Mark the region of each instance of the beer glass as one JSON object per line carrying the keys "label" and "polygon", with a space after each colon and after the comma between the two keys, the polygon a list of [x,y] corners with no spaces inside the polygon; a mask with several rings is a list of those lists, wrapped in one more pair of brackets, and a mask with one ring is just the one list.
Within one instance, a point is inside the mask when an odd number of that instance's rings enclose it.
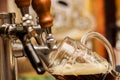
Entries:
{"label": "beer glass", "polygon": [[[115,71],[115,58],[114,53],[110,44],[105,37],[104,37],[100,34],[96,32],[88,32],[82,37],[80,42],[75,40],[68,37],[67,37],[60,43],[57,51],[52,52],[49,56],[50,65],[48,69],[49,72],[58,80],[119,80],[119,73]],[[104,44],[109,56],[109,60],[108,61],[99,55],[95,52],[88,48],[87,49],[86,43],[89,38],[95,38],[99,40]]]}

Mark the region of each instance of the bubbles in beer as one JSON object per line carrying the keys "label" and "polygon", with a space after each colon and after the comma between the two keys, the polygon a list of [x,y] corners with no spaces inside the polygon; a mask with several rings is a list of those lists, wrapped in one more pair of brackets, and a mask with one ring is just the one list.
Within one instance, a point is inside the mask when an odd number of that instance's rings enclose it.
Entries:
{"label": "bubbles in beer", "polygon": [[[63,53],[63,52],[59,53],[60,55],[56,58],[58,58],[62,57],[61,58],[61,60],[57,59],[59,60],[56,59],[54,62],[54,66],[52,66],[49,70],[53,71],[52,72],[52,74],[61,75],[75,75],[75,76],[79,75],[83,75],[96,74],[106,73],[107,72],[110,65],[109,64],[105,59],[101,57],[97,54],[94,52],[89,51],[85,50],[81,51],[83,50],[76,50],[72,56],[73,57],[69,57],[69,55],[67,55],[67,57]],[[62,58],[63,54],[64,56],[64,58],[63,56]]]}

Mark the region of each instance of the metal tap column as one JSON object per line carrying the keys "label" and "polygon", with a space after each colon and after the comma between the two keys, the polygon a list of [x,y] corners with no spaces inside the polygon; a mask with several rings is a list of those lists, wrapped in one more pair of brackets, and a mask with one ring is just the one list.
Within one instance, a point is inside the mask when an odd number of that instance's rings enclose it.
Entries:
{"label": "metal tap column", "polygon": [[[17,62],[15,57],[13,57],[11,44],[11,40],[10,39],[5,36],[7,35],[3,35],[2,37],[2,41],[0,45],[2,47],[0,51],[1,51],[0,54],[0,80],[17,80],[17,76],[15,70],[16,72],[15,68],[16,70],[15,66],[17,65],[16,61]],[[1,13],[0,15],[0,19],[1,25],[0,26],[3,24],[7,24],[5,23],[11,24],[15,22],[14,17],[15,19],[15,14],[11,13]]]}

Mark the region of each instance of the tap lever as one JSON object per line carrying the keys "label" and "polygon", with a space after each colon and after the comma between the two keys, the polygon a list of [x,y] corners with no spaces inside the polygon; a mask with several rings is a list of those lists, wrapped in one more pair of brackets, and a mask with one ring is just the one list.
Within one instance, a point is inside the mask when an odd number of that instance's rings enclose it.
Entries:
{"label": "tap lever", "polygon": [[56,44],[56,40],[54,38],[52,34],[47,34],[46,39],[46,43],[49,49],[52,50],[56,50],[57,48]]}
{"label": "tap lever", "polygon": [[29,59],[32,65],[38,74],[43,74],[45,71],[44,67],[40,58],[39,58],[37,53],[30,41],[26,41],[28,42],[23,42],[23,46],[24,50],[27,55],[27,56]]}
{"label": "tap lever", "polygon": [[53,19],[50,13],[51,0],[32,0],[32,6],[35,11],[37,14],[39,18],[39,24],[40,24],[42,28],[47,28],[52,26],[53,24]]}
{"label": "tap lever", "polygon": [[32,0],[32,6],[33,8],[37,14],[39,18],[39,21],[38,21],[41,26],[44,30],[46,34],[46,43],[50,50],[51,49],[55,49],[55,42],[56,42],[52,34],[51,28],[53,25],[53,19],[50,13],[51,0]]}
{"label": "tap lever", "polygon": [[[35,25],[34,27],[33,23],[34,25],[33,18],[31,15],[27,14],[25,14],[22,19],[23,23],[23,26],[27,29],[29,34],[31,35],[29,36],[33,36],[38,44],[41,45],[42,43],[42,41],[39,35],[40,34],[38,34],[36,29],[34,29]],[[38,29],[40,32],[40,27]],[[38,26],[38,25],[37,24],[37,26]]]}

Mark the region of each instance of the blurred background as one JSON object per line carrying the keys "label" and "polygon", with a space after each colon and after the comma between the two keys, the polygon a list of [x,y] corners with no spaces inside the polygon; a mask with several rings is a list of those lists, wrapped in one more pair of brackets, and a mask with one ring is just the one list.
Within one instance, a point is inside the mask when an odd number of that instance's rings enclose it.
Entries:
{"label": "blurred background", "polygon": [[[117,63],[118,67],[120,64],[120,23],[120,0],[51,0],[52,3],[51,8],[51,13],[54,19],[54,25],[52,29],[55,37],[57,41],[61,41],[62,40],[67,36],[69,36],[74,39],[78,40],[87,32],[91,31],[95,31],[100,33],[106,37],[108,39],[115,51]],[[46,72],[44,75],[37,75],[31,66],[31,65],[27,59],[28,58],[22,57],[24,58],[19,58],[18,61],[19,80],[56,80],[50,74]],[[14,2],[14,0],[0,0],[0,12],[15,12],[16,14],[16,21],[18,24],[21,20],[21,14],[19,10]],[[105,49],[101,43],[93,39],[88,42],[88,46],[102,56],[107,59],[108,57],[108,56]],[[36,16],[36,14],[32,8],[32,6],[30,6],[30,13],[31,15]]]}

